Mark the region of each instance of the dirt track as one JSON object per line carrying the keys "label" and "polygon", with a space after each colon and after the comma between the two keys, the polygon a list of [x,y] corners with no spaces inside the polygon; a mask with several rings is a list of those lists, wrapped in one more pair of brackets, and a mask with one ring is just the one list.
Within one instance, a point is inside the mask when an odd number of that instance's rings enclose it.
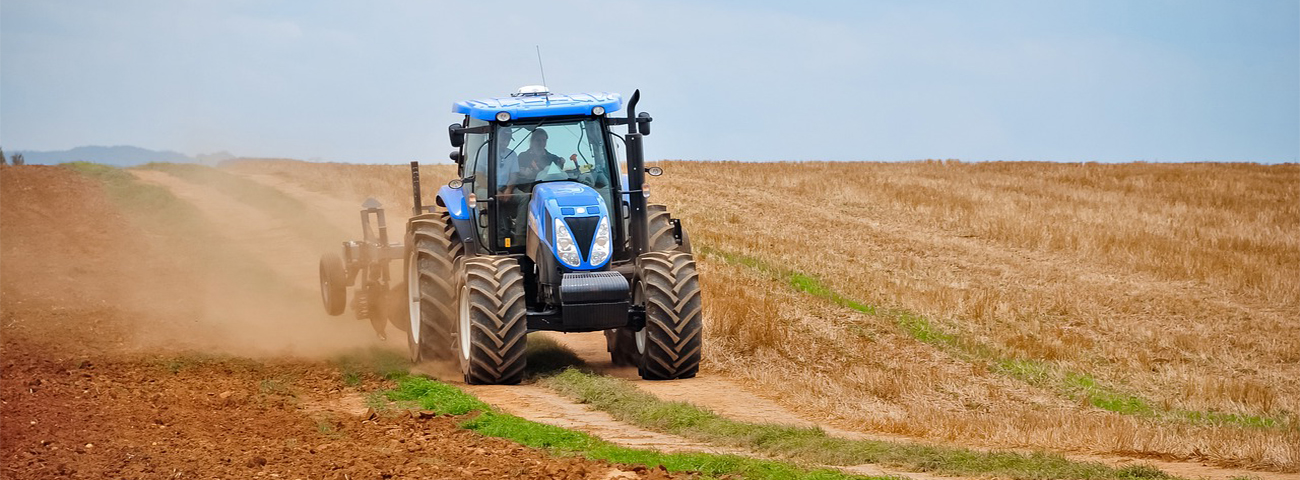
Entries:
{"label": "dirt track", "polygon": [[[524,473],[544,478],[596,478],[619,471],[599,462],[556,460],[534,451],[455,430],[451,418],[365,419],[341,400],[378,387],[377,380],[349,387],[330,364],[277,358],[317,359],[353,349],[377,346],[401,352],[406,347],[400,333],[390,327],[388,341],[377,340],[370,326],[349,317],[325,317],[315,294],[316,249],[301,247],[337,241],[292,229],[288,212],[258,207],[219,189],[155,171],[134,172],[141,181],[164,188],[198,208],[224,252],[236,252],[260,266],[281,291],[267,292],[224,266],[186,260],[189,253],[166,234],[133,235],[126,217],[90,182],[69,171],[45,166],[3,171],[3,230],[4,419],[3,454],[6,477],[55,476],[72,470],[82,477],[191,475],[225,477],[277,474],[320,477],[351,471],[350,478],[369,478],[380,474],[509,477]],[[610,366],[601,334],[549,335],[577,352],[588,364],[608,374],[625,378],[661,398],[690,401],[736,419],[818,426],[839,437],[900,439],[839,429],[801,416],[729,379],[706,375],[688,382],[640,382],[633,371]],[[532,420],[584,430],[620,444],[674,450],[745,453],[635,428],[570,401],[541,386],[469,387],[470,392],[506,411]],[[338,231],[353,232],[358,199],[341,199],[318,194],[272,176],[244,176],[314,207]],[[1160,463],[1170,473],[1218,478],[1247,475],[1274,479],[1274,474],[1215,468],[1185,463]],[[164,356],[185,349],[269,359],[255,364],[225,357],[178,363]],[[852,469],[857,473],[919,475],[864,466]],[[78,191],[76,197],[43,195],[49,191]],[[1133,459],[1107,458],[1107,463],[1122,464]],[[656,475],[660,472],[635,471],[627,475]],[[390,210],[397,226],[404,215]]]}

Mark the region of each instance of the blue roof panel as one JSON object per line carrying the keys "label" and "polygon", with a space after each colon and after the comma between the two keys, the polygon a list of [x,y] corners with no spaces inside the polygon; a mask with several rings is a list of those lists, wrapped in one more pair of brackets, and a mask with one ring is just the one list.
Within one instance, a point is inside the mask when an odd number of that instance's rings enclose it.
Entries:
{"label": "blue roof panel", "polygon": [[497,113],[504,111],[510,113],[512,119],[568,115],[589,115],[594,107],[601,106],[605,108],[606,113],[612,113],[619,110],[622,105],[621,95],[614,93],[599,92],[564,95],[553,94],[549,95],[506,97],[462,101],[454,104],[452,109],[454,113],[464,114],[481,120],[490,121],[494,120]]}

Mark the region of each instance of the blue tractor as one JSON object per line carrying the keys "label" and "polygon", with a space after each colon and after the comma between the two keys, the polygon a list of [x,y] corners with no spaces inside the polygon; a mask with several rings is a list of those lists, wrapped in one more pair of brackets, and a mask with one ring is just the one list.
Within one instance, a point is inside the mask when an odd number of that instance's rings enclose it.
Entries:
{"label": "blue tractor", "polygon": [[[515,384],[524,377],[526,334],[533,331],[604,332],[613,363],[637,366],[642,378],[657,380],[691,378],[698,372],[702,347],[702,299],[694,260],[687,234],[664,206],[647,204],[646,175],[658,176],[662,169],[644,166],[643,137],[650,133],[651,116],[636,111],[640,91],[633,94],[623,116],[612,115],[624,107],[621,95],[606,93],[552,95],[542,86],[531,86],[507,97],[457,102],[452,109],[464,119],[448,128],[459,177],[438,190],[434,207],[422,205],[417,164],[411,165],[416,205],[402,245],[388,243],[381,213],[373,203],[364,212],[378,213],[381,238],[345,243],[345,260],[322,259],[322,296],[332,315],[343,311],[344,287],[365,278],[356,296],[379,331],[383,316],[406,331],[412,361],[449,360],[458,363],[467,384]],[[386,271],[376,263],[400,258],[404,260],[406,306],[382,300],[382,293],[390,290]],[[618,126],[627,126],[624,136],[615,131]]]}

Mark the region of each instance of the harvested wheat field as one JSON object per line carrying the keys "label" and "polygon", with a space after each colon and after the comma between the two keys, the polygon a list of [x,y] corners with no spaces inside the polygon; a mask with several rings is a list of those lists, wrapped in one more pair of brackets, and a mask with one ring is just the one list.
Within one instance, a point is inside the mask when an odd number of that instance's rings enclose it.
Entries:
{"label": "harvested wheat field", "polygon": [[[706,351],[699,378],[669,382],[640,382],[634,369],[611,365],[602,334],[530,333],[529,381],[511,387],[459,385],[454,367],[424,363],[408,376],[402,332],[378,340],[366,321],[324,315],[315,289],[318,254],[358,235],[357,210],[367,196],[386,204],[390,225],[403,225],[411,206],[408,166],[323,164],[286,160],[239,160],[217,167],[159,164],[124,170],[90,165],[3,168],[0,250],[3,255],[3,478],[126,477],[434,478],[792,478],[1078,478],[1300,478],[1300,166],[1237,164],[1102,164],[917,162],[901,163],[820,163],[660,162],[666,173],[649,181],[650,201],[666,205],[690,235],[704,288]],[[423,166],[425,195],[456,176],[452,165]],[[715,430],[684,428],[666,419],[681,411]],[[464,409],[433,401],[412,415],[404,402],[439,396]],[[61,410],[106,412],[51,421]],[[548,365],[581,367],[555,375]],[[78,191],[80,195],[41,195],[45,191]]]}
{"label": "harvested wheat field", "polygon": [[897,164],[765,164],[665,162],[669,174],[654,194],[686,219],[695,242],[707,248],[713,368],[774,394],[792,407],[849,428],[992,446],[1045,447],[1078,452],[1176,458],[1295,472],[1300,459],[1300,168],[1295,165],[975,163],[929,161]]}

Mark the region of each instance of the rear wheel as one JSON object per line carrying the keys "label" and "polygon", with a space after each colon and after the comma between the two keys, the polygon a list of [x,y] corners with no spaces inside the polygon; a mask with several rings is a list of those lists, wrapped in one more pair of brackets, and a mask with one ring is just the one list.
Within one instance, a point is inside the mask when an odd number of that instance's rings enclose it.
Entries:
{"label": "rear wheel", "polygon": [[665,205],[649,204],[647,210],[650,239],[649,243],[651,251],[666,251],[673,250],[685,253],[692,253],[692,249],[684,228],[680,245],[673,234],[674,230],[673,220]]}
{"label": "rear wheel", "polygon": [[[644,348],[644,329],[637,331],[626,327],[605,331],[607,342],[607,349],[610,353],[612,363],[617,366],[636,366],[640,364],[640,358]],[[641,342],[641,348],[638,348],[638,336]]]}
{"label": "rear wheel", "polygon": [[457,337],[461,368],[466,384],[516,384],[522,380],[526,361],[524,356],[527,330],[524,279],[518,263],[515,259],[503,256],[481,256],[465,259],[461,266],[459,278]]}
{"label": "rear wheel", "polygon": [[645,340],[639,365],[639,374],[646,380],[664,380],[694,377],[698,371],[702,352],[702,304],[701,293],[693,254],[674,252],[648,252],[638,258],[640,295],[645,299],[646,313],[646,324],[641,334]]}
{"label": "rear wheel", "polygon": [[[683,228],[681,233],[683,239],[679,245],[673,234],[674,226],[666,205],[648,204],[647,211],[650,237],[649,244],[651,251],[693,253],[687,234]],[[612,364],[620,366],[640,365],[641,356],[644,352],[645,334],[644,329],[640,331],[625,327],[605,331],[607,342],[607,349],[610,353]],[[641,298],[633,298],[634,304],[641,304]],[[639,292],[634,289],[634,297]]]}
{"label": "rear wheel", "polygon": [[452,326],[456,319],[455,264],[463,253],[463,246],[457,237],[449,216],[446,212],[433,215],[424,215],[412,219],[407,240],[406,272],[408,323],[406,330],[411,359],[416,363],[425,360],[450,359],[453,345]]}
{"label": "rear wheel", "polygon": [[328,314],[332,316],[338,316],[344,312],[346,304],[346,274],[343,262],[339,255],[331,253],[322,255],[320,261],[320,287],[323,304]]}

